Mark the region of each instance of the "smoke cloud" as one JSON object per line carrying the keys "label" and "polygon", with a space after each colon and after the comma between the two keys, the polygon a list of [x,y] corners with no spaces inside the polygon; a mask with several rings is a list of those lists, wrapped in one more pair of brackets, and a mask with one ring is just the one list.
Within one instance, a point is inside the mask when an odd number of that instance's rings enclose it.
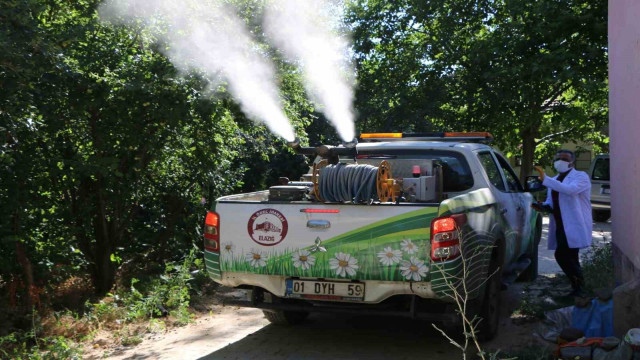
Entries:
{"label": "smoke cloud", "polygon": [[165,25],[168,30],[155,33],[165,44],[164,54],[179,68],[185,71],[192,69],[204,70],[212,83],[217,84],[220,77],[228,82],[229,91],[239,103],[243,111],[252,119],[264,122],[271,131],[289,141],[293,141],[295,136],[291,125],[283,112],[279,98],[279,91],[275,81],[275,71],[273,65],[259,53],[259,47],[252,39],[245,25],[232,9],[216,2],[204,0],[112,0],[104,3],[99,10],[101,18],[123,24],[136,19],[142,19],[147,27],[153,30]]}
{"label": "smoke cloud", "polygon": [[337,8],[326,1],[318,0],[276,0],[265,10],[264,23],[265,31],[274,43],[278,47],[292,60],[301,60],[304,71],[306,89],[312,100],[323,107],[322,111],[336,128],[341,138],[346,141],[350,141],[355,137],[354,115],[352,107],[354,97],[353,82],[341,73],[348,68],[347,55],[349,42],[332,32],[332,21],[331,10]]}

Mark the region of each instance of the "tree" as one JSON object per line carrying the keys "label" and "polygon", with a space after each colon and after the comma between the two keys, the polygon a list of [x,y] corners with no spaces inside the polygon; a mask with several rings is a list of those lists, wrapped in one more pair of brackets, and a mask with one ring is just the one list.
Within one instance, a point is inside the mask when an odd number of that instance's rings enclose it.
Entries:
{"label": "tree", "polygon": [[[360,85],[359,94],[371,92],[373,82],[378,89],[394,89],[393,94],[376,103],[388,110],[379,113],[392,115],[385,119],[373,118],[378,127],[391,123],[395,129],[431,128],[446,130],[492,131],[499,147],[508,152],[522,154],[521,178],[529,174],[535,159],[536,147],[552,140],[567,140],[584,139],[588,134],[602,130],[606,123],[607,72],[606,1],[601,0],[594,2],[582,0],[529,2],[481,0],[472,3],[456,0],[437,0],[427,2],[405,1],[359,1],[352,4],[350,20],[355,31]],[[411,108],[419,116],[406,118],[396,107],[406,106],[411,101],[397,102],[394,98],[412,99],[417,106]],[[395,66],[406,63],[413,64],[402,68],[400,79],[390,79],[388,74],[397,71]],[[423,93],[433,93],[433,100],[429,102]],[[361,124],[371,120],[361,120]]]}
{"label": "tree", "polygon": [[[14,0],[0,14],[1,45],[0,72],[3,91],[0,95],[0,124],[4,137],[0,145],[1,208],[2,226],[0,252],[3,274],[17,274],[21,267],[9,258],[17,257],[35,266],[34,272],[26,271],[23,276],[30,286],[34,279],[50,280],[49,270],[56,264],[76,272],[89,272],[98,293],[103,294],[112,289],[118,268],[124,263],[136,262],[141,266],[178,257],[202,242],[200,230],[207,204],[215,197],[236,191],[248,175],[259,184],[266,184],[267,174],[246,172],[256,157],[270,159],[284,144],[241,114],[238,106],[227,96],[224,86],[210,92],[206,78],[196,72],[188,75],[181,74],[156,48],[153,38],[144,30],[110,26],[100,23],[96,13],[97,0],[63,1]],[[295,73],[281,63],[285,110],[298,129],[309,122],[301,116],[311,111],[307,101],[299,98],[303,91]]]}

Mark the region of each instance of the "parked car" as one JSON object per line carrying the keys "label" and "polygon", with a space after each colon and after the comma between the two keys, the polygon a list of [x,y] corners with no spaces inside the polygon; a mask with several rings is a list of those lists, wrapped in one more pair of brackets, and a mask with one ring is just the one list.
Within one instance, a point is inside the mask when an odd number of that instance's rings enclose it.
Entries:
{"label": "parked car", "polygon": [[[504,156],[488,145],[472,142],[468,134],[442,134],[413,136],[408,134],[368,134],[372,139],[350,150],[343,147],[318,147],[316,164],[302,180],[320,180],[290,182],[285,186],[275,186],[267,191],[227,196],[217,199],[205,222],[205,262],[208,273],[218,284],[250,289],[250,301],[229,302],[230,305],[262,308],[267,319],[276,324],[292,324],[303,320],[309,312],[328,312],[396,315],[442,322],[450,326],[459,321],[446,279],[462,279],[462,254],[490,245],[489,252],[467,263],[469,298],[469,317],[478,316],[483,319],[479,327],[481,337],[487,339],[494,336],[498,327],[499,295],[503,277],[515,274],[528,281],[535,279],[538,268],[538,248],[542,227],[541,215],[531,208],[532,194],[523,187]],[[333,166],[378,165],[378,190],[397,182],[406,190],[395,200],[377,198],[364,202],[331,200],[340,184],[324,180],[324,170],[315,171],[327,158]],[[382,180],[387,162],[393,170],[394,179]],[[350,185],[357,180],[355,176],[342,179]]]}
{"label": "parked car", "polygon": [[610,181],[609,154],[601,154],[596,156],[591,165],[589,173],[591,178],[592,187],[591,194],[591,200],[593,215],[593,219],[598,222],[605,222],[611,217],[611,198]]}

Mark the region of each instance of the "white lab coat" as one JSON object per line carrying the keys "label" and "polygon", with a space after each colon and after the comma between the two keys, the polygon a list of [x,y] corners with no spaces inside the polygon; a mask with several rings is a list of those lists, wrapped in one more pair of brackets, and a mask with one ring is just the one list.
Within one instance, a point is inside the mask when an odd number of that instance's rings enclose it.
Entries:
{"label": "white lab coat", "polygon": [[[592,241],[592,233],[593,223],[590,199],[591,187],[591,182],[587,173],[573,169],[565,178],[562,183],[556,180],[557,176],[553,177],[545,176],[542,184],[548,188],[548,193],[545,204],[553,207],[552,195],[552,189],[559,193],[559,203],[562,219],[569,248],[585,248],[590,246]],[[548,237],[548,249],[553,250],[557,249],[556,234],[556,224],[553,214],[550,214],[550,219]]]}

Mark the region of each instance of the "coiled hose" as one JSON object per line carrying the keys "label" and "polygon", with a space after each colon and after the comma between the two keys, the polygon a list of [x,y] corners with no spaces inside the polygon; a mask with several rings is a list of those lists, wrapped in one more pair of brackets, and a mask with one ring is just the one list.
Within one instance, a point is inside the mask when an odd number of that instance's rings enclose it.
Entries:
{"label": "coiled hose", "polygon": [[378,200],[376,183],[377,179],[378,168],[370,165],[345,164],[339,163],[335,165],[329,165],[320,169],[318,184],[318,190],[321,198],[328,202],[350,202],[354,203],[369,202]]}

